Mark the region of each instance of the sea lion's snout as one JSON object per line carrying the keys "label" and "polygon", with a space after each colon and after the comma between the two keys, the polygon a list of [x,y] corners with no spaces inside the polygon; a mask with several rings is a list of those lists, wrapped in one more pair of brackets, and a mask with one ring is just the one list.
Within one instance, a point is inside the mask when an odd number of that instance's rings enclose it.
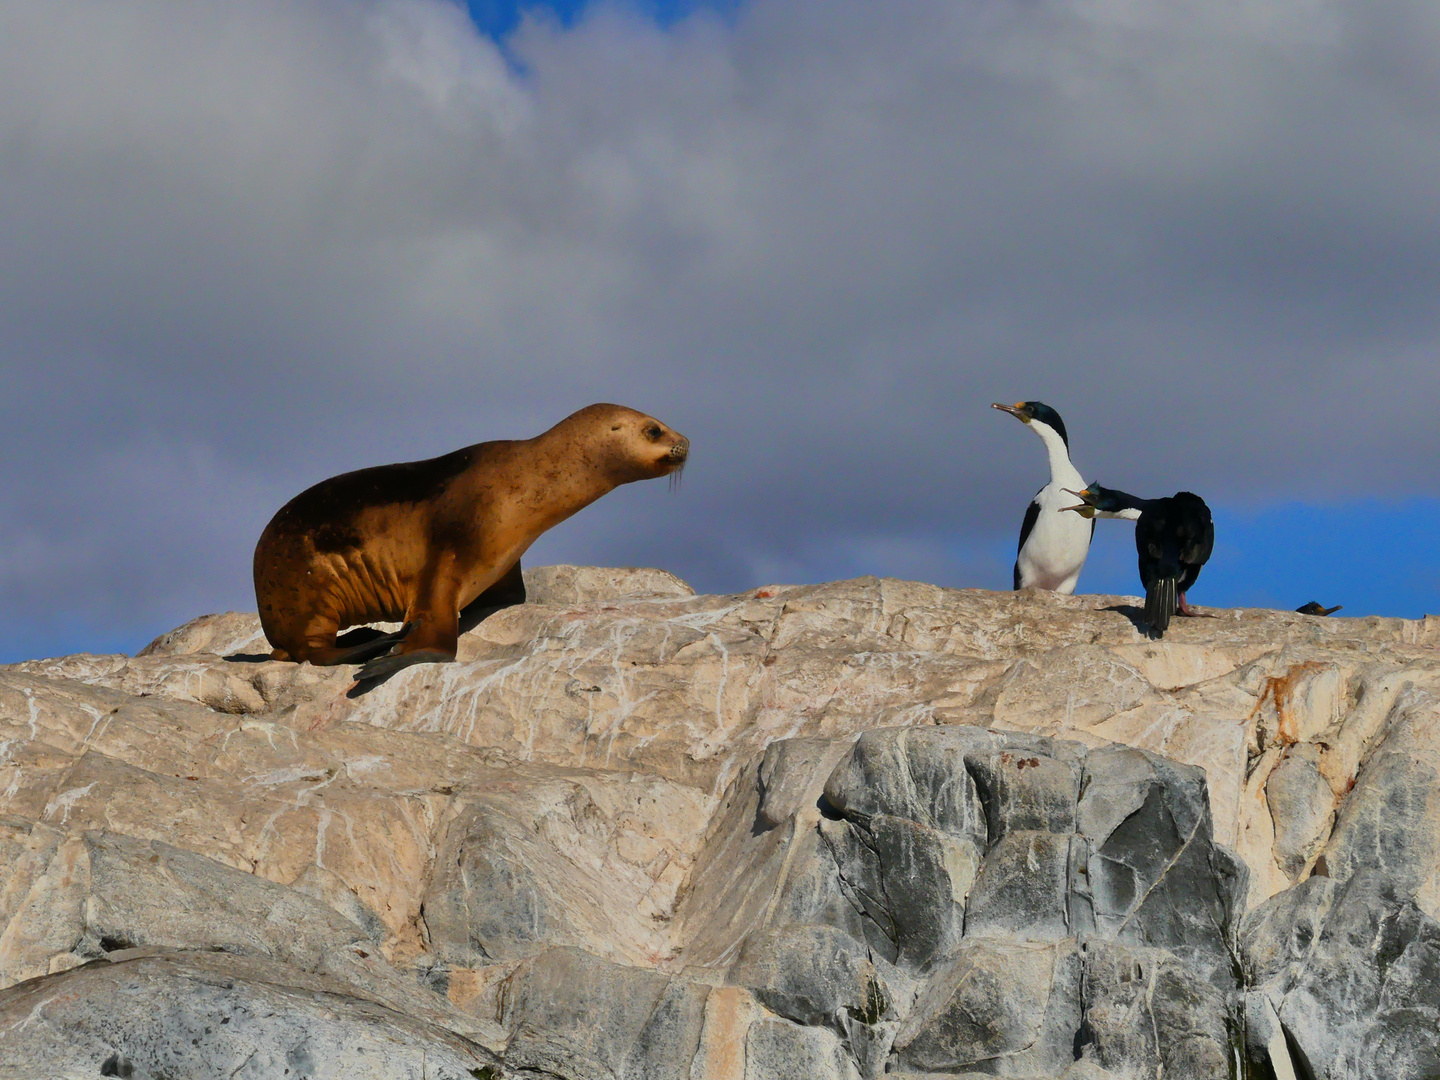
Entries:
{"label": "sea lion's snout", "polygon": [[689,439],[681,436],[677,442],[671,447],[667,455],[668,459],[676,464],[683,464],[687,460],[690,447]]}

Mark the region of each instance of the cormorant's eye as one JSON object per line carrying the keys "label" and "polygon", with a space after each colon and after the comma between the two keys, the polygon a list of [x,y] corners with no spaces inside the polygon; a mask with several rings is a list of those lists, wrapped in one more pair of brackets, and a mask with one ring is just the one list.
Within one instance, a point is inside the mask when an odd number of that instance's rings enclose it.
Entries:
{"label": "cormorant's eye", "polygon": [[645,434],[652,440],[656,440],[661,436],[662,432],[661,428],[657,425],[652,425],[646,429]]}

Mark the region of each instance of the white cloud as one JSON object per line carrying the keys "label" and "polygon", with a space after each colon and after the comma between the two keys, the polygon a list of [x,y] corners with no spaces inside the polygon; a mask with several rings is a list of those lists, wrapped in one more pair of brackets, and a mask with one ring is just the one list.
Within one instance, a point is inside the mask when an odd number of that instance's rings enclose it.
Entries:
{"label": "white cloud", "polygon": [[[693,437],[696,455],[680,499],[616,494],[567,526],[559,556],[659,561],[718,585],[755,567],[805,565],[817,549],[905,553],[903,564],[942,561],[946,535],[982,547],[1009,533],[1044,464],[1032,439],[985,405],[1038,396],[1065,413],[1081,467],[1117,485],[1228,498],[1436,490],[1437,287],[1440,283],[1440,14],[1421,0],[917,0],[901,5],[754,0],[730,20],[697,15],[667,30],[602,7],[570,29],[532,18],[512,40],[514,66],[453,5],[433,0],[245,0],[223,5],[156,0],[0,0],[0,360],[7,384],[0,435],[18,520],[0,524],[4,551],[35,535],[84,546],[121,506],[141,521],[120,544],[179,553],[193,581],[228,581],[214,605],[248,603],[233,571],[283,492],[349,467],[440,452],[471,440],[530,434],[591,399],[649,408]],[[93,485],[116,452],[143,462],[156,440],[213,454],[213,487],[148,486],[133,472]],[[87,610],[117,587],[104,569],[77,571],[52,602]],[[232,501],[224,540],[207,527],[217,497]]]}

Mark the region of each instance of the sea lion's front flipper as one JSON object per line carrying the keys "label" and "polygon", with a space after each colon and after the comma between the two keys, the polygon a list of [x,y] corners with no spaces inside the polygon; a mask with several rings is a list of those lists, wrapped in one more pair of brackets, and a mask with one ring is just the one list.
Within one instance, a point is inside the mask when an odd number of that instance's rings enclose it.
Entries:
{"label": "sea lion's front flipper", "polygon": [[[446,639],[445,628],[432,625],[430,637],[436,641],[427,646],[424,638],[417,630],[413,621],[394,634],[380,636],[356,643],[355,658],[347,662],[365,661],[347,695],[352,698],[364,695],[406,667],[420,663],[454,661],[454,648],[447,652],[443,647]],[[524,603],[526,596],[519,560],[494,584],[458,613],[455,626],[456,637],[472,629],[490,615],[506,607]],[[337,643],[342,645],[358,631],[352,631]]]}
{"label": "sea lion's front flipper", "polygon": [[[368,659],[356,674],[356,682],[347,693],[348,697],[357,697],[367,693],[406,667],[422,663],[455,661],[458,635],[457,582],[453,553],[443,552],[428,567],[417,583],[416,595],[401,632],[404,636],[387,653]],[[367,651],[379,644],[378,640],[358,647]]]}
{"label": "sea lion's front flipper", "polygon": [[357,698],[371,691],[405,668],[422,663],[436,663],[453,661],[455,657],[436,650],[425,650],[421,649],[399,654],[392,653],[369,660],[356,673],[355,682],[345,695],[350,698]]}
{"label": "sea lion's front flipper", "polygon": [[527,598],[521,570],[521,564],[518,559],[514,565],[493,584],[459,612],[458,632],[463,635],[492,614],[506,607],[524,603]]}

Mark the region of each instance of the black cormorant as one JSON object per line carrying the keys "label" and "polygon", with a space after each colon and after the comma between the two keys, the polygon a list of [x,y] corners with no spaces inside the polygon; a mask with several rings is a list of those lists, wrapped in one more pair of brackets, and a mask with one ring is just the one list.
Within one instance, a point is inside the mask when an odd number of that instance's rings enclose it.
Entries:
{"label": "black cormorant", "polygon": [[1167,498],[1143,499],[1118,490],[1091,484],[1087,489],[1068,491],[1082,500],[1081,504],[1064,507],[1084,517],[1106,516],[1135,518],[1136,522],[1136,543],[1140,578],[1147,595],[1142,620],[1150,626],[1152,637],[1162,637],[1173,614],[1195,615],[1186,602],[1186,594],[1213,550],[1214,530],[1210,509],[1199,496],[1185,490]]}

